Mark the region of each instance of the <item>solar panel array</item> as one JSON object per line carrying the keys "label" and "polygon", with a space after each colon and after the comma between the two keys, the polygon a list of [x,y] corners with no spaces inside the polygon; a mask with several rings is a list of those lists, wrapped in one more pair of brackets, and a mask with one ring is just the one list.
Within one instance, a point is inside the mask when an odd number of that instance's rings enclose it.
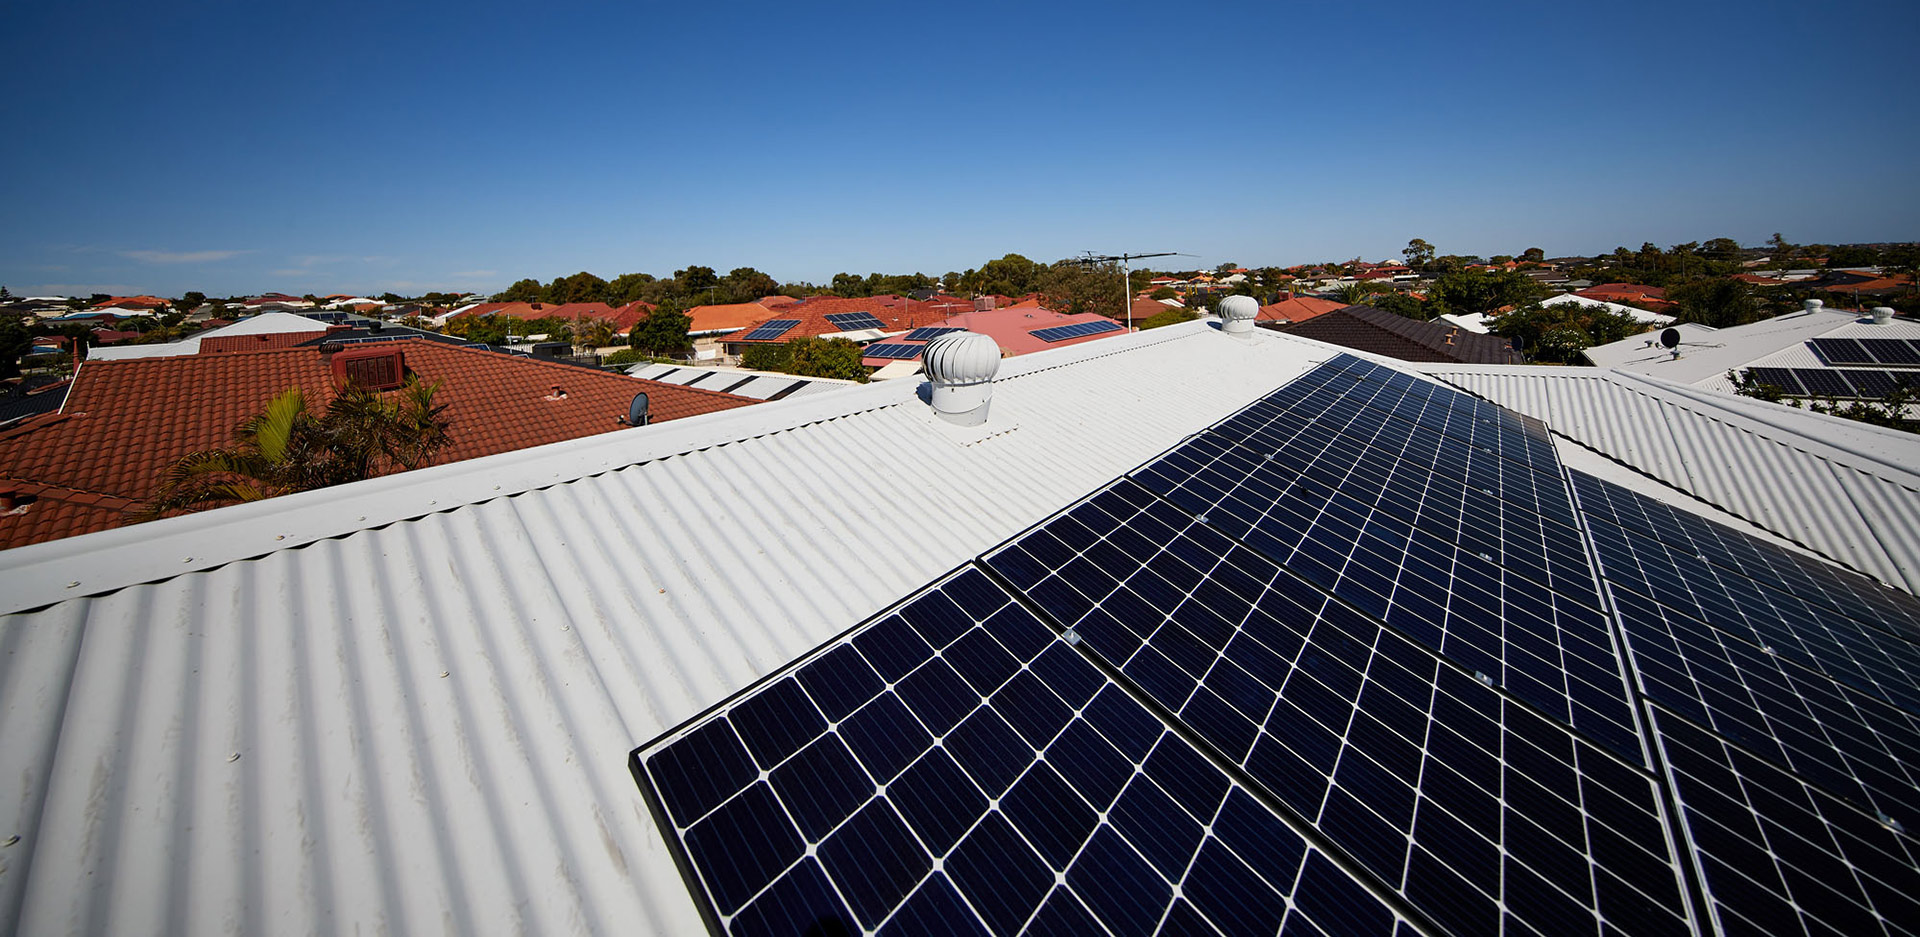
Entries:
{"label": "solar panel array", "polygon": [[937,337],[954,332],[966,331],[961,327],[931,326],[918,328],[911,331],[904,336],[905,341],[925,342]]}
{"label": "solar panel array", "polygon": [[825,318],[831,323],[846,331],[866,329],[885,329],[885,324],[871,313],[867,312],[827,313]]}
{"label": "solar panel array", "polygon": [[778,339],[798,325],[801,320],[795,319],[774,319],[766,322],[748,332],[741,340],[746,341],[773,341]]}
{"label": "solar panel array", "polygon": [[1859,364],[1904,367],[1920,367],[1920,340],[1893,338],[1815,338],[1811,343],[1821,358],[1830,364],[1839,365]]}
{"label": "solar panel array", "polygon": [[635,757],[635,772],[649,783],[657,818],[673,832],[718,929],[731,934],[828,934],[880,929],[905,933],[1086,934],[1103,933],[1395,933],[1405,926],[1394,911],[1277,814],[976,569],[953,576]]}
{"label": "solar panel array", "polygon": [[1190,439],[724,705],[634,753],[634,770],[716,931],[736,934],[852,931],[1000,933],[1418,933],[1439,934],[1920,933],[1920,856],[1909,833],[1920,792],[1920,599],[1561,466],[1543,426],[1472,397],[1343,355]]}
{"label": "solar panel array", "polygon": [[894,342],[868,344],[861,349],[861,357],[895,359],[911,359],[920,355],[924,351],[925,345],[909,344]]}
{"label": "solar panel array", "polygon": [[1756,367],[1748,369],[1748,378],[1778,387],[1789,396],[1824,396],[1846,398],[1881,398],[1901,386],[1920,388],[1920,372],[1855,369],[1821,369]]}
{"label": "solar panel array", "polygon": [[1046,342],[1056,342],[1078,337],[1121,330],[1122,326],[1110,320],[1103,319],[1073,324],[1031,330],[1029,334]]}

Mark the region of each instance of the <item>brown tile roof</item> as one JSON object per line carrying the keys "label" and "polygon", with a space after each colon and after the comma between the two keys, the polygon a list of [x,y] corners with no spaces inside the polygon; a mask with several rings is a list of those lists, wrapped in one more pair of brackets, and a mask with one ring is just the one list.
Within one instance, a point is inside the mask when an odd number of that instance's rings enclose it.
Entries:
{"label": "brown tile roof", "polygon": [[1343,307],[1284,329],[1291,334],[1408,361],[1494,364],[1525,363],[1525,358],[1503,337],[1473,333],[1443,322],[1423,322],[1364,305]]}
{"label": "brown tile roof", "polygon": [[[61,412],[30,419],[0,433],[0,489],[33,487],[44,504],[95,505],[88,511],[67,507],[0,514],[0,548],[120,525],[122,509],[149,496],[163,468],[188,452],[229,444],[235,427],[289,387],[301,387],[314,407],[331,398],[335,390],[328,357],[315,347],[84,363]],[[446,403],[452,441],[435,462],[451,462],[616,430],[635,392],[647,391],[653,421],[664,421],[749,405],[752,399],[457,346],[414,339],[366,347],[392,347],[403,355],[407,370],[425,380],[443,380],[435,402]],[[564,398],[553,399],[555,386],[565,390]]]}

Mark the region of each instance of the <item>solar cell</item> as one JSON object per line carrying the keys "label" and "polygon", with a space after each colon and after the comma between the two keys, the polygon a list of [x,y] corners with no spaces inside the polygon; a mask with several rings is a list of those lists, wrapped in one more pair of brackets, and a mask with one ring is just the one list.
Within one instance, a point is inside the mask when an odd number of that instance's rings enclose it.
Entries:
{"label": "solar cell", "polygon": [[747,341],[772,341],[781,337],[798,325],[801,320],[795,319],[774,319],[766,322],[750,331],[742,340]]}
{"label": "solar cell", "polygon": [[885,329],[885,324],[870,312],[849,312],[847,313],[829,313],[825,317],[829,322],[844,330],[877,329]]}
{"label": "solar cell", "polygon": [[1812,345],[1821,358],[1831,365],[1858,364],[1872,365],[1878,362],[1862,345],[1853,339],[1843,338],[1816,338],[1811,340]]}
{"label": "solar cell", "polygon": [[1895,819],[1881,820],[1856,810],[1704,731],[1656,708],[1652,720],[1677,798],[1687,845],[1705,879],[1708,897],[1723,933],[1909,934],[1920,917],[1920,852]]}
{"label": "solar cell", "polygon": [[1501,927],[1502,910],[1544,933],[1565,929],[1560,922],[1639,914],[1594,889],[1595,875],[1627,883],[1660,908],[1657,930],[1685,931],[1676,861],[1667,847],[1654,786],[1649,778],[1376,622],[1128,482],[1123,481],[987,557],[987,565],[1226,757],[1419,908],[1459,934],[1489,933]]}
{"label": "solar cell", "polygon": [[940,336],[954,332],[965,331],[962,327],[941,327],[925,327],[917,328],[907,333],[904,337],[904,341],[924,342]]}
{"label": "solar cell", "polygon": [[906,360],[919,356],[924,350],[925,345],[916,345],[893,342],[868,344],[862,348],[861,353],[862,357],[880,358]]}
{"label": "solar cell", "polygon": [[1771,385],[1791,396],[1806,396],[1807,392],[1795,374],[1795,370],[1784,368],[1754,367],[1747,370],[1748,379]]}
{"label": "solar cell", "polygon": [[1898,366],[1920,366],[1920,349],[1916,349],[1909,340],[1901,339],[1868,338],[1856,340],[1877,363]]}
{"label": "solar cell", "polygon": [[1879,398],[1893,392],[1900,384],[1894,373],[1880,370],[1846,369],[1839,372],[1854,387],[1858,396],[1866,398]]}
{"label": "solar cell", "polygon": [[907,933],[1147,933],[1159,929],[1386,933],[1405,923],[1381,898],[1339,868],[1297,831],[978,571],[965,570],[796,663],[738,699],[633,753],[635,771],[719,931],[731,934],[832,933],[860,929]]}
{"label": "solar cell", "polygon": [[1816,396],[1855,397],[1855,390],[1846,380],[1842,371],[1827,369],[1805,369],[1797,368],[1793,370],[1794,375],[1810,394]]}
{"label": "solar cell", "polygon": [[1048,342],[1055,342],[1082,336],[1121,330],[1122,326],[1114,321],[1100,320],[1031,330],[1029,334]]}

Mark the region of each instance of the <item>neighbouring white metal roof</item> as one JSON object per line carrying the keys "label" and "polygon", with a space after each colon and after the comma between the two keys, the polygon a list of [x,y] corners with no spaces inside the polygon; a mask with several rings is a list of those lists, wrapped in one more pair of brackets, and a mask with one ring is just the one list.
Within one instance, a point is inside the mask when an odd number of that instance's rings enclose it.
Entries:
{"label": "neighbouring white metal roof", "polygon": [[116,360],[198,354],[201,340],[208,337],[309,332],[323,332],[328,327],[326,323],[302,315],[280,312],[269,312],[236,321],[228,325],[205,331],[191,337],[177,342],[140,345],[132,344],[105,346],[89,349],[88,358],[96,360]]}
{"label": "neighbouring white metal roof", "polygon": [[1568,293],[1557,295],[1541,301],[1541,305],[1578,305],[1588,308],[1600,308],[1614,313],[1626,315],[1640,322],[1656,325],[1668,325],[1674,322],[1675,317],[1652,312],[1628,305],[1608,302]]}
{"label": "neighbouring white metal roof", "polygon": [[[629,752],[920,586],[1343,350],[1274,332],[1226,337],[1209,322],[1195,322],[1005,360],[985,426],[961,429],[936,418],[913,380],[875,383],[411,472],[330,489],[0,552],[0,740],[0,843],[0,909],[2,933],[698,933],[705,927],[626,766]],[[1647,390],[1692,448],[1647,448],[1645,456],[1744,464],[1697,472],[1713,492],[1727,471],[1801,473],[1786,441],[1739,442],[1699,423],[1733,419],[1673,401]],[[1862,512],[1886,516],[1910,506],[1872,459],[1860,458],[1783,482],[1820,509],[1854,496]],[[1545,405],[1584,434],[1630,385],[1569,379],[1562,390],[1520,377],[1509,396],[1524,413]],[[1443,374],[1491,397],[1508,368]],[[1635,474],[1644,491],[1673,491]]]}
{"label": "neighbouring white metal roof", "polygon": [[1920,474],[1920,436],[1610,369],[1534,367],[1514,368],[1432,365],[1420,370],[1507,407],[1545,421],[1553,431],[1672,487],[1665,495],[1684,492],[1787,540],[1909,592],[1920,592]]}
{"label": "neighbouring white metal roof", "polygon": [[801,377],[790,375],[725,368],[647,363],[627,369],[628,375],[686,386],[694,386],[762,400],[817,394],[857,385],[855,382],[824,378]]}
{"label": "neighbouring white metal roof", "polygon": [[1771,355],[1804,346],[1807,341],[1821,337],[1881,337],[1920,338],[1920,324],[1901,320],[1887,325],[1874,325],[1857,312],[1824,309],[1791,313],[1745,325],[1716,329],[1684,322],[1676,327],[1682,332],[1681,356],[1676,359],[1659,345],[1655,334],[1645,334],[1584,350],[1585,357],[1597,366],[1644,374],[1679,383],[1724,388],[1726,371],[1749,367]]}

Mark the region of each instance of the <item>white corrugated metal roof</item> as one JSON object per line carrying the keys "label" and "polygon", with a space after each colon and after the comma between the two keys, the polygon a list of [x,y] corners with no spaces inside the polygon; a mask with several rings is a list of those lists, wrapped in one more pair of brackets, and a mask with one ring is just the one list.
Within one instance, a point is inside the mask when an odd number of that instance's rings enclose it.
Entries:
{"label": "white corrugated metal roof", "polygon": [[1920,437],[1770,403],[1706,391],[1620,371],[1585,368],[1504,368],[1432,365],[1420,369],[1508,408],[1544,420],[1554,431],[1772,533],[1897,587],[1920,593],[1920,551],[1914,531],[1920,530],[1920,478],[1911,468],[1920,464]]}
{"label": "white corrugated metal roof", "polygon": [[[1920,324],[1902,320],[1879,326],[1863,320],[1861,313],[1822,309],[1792,313],[1744,325],[1717,329],[1686,323],[1676,326],[1682,333],[1681,357],[1675,358],[1657,344],[1657,335],[1645,334],[1584,350],[1585,357],[1597,366],[1644,374],[1679,383],[1726,389],[1725,372],[1745,368],[1782,353],[1805,348],[1806,341],[1820,337],[1881,337],[1920,338]],[[1816,360],[1812,366],[1825,366]]]}
{"label": "white corrugated metal roof", "polygon": [[0,778],[7,836],[21,837],[0,854],[0,930],[33,934],[137,930],[175,933],[355,931],[492,933],[697,932],[704,927],[626,768],[629,750],[1334,353],[1272,334],[1237,341],[1194,323],[1006,362],[986,428],[962,432],[936,419],[908,381],[877,384],[438,467],[334,489],[0,552],[0,592],[12,612],[0,627],[0,743],[14,764]]}
{"label": "white corrugated metal roof", "polygon": [[[935,418],[913,381],[874,383],[2,552],[0,556],[0,742],[12,769],[1,773],[0,874],[0,931],[13,932],[700,932],[704,925],[627,768],[627,753],[920,586],[1342,350],[1268,331],[1237,340],[1199,321],[1004,361],[986,426],[961,430]],[[1518,379],[1510,395],[1525,413],[1548,407],[1585,433],[1591,423],[1668,439],[1644,444],[1648,458],[1751,457],[1708,428],[1662,428],[1580,409],[1615,407],[1627,384],[1587,381],[1585,391]],[[1856,488],[1860,512],[1887,516],[1911,505],[1874,460],[1860,458],[1790,482],[1822,510]],[[1640,403],[1684,424],[1722,419],[1649,389]],[[1467,368],[1447,378],[1499,389]],[[1766,463],[1800,472],[1784,454]],[[1889,537],[1889,554],[1916,547]]]}

